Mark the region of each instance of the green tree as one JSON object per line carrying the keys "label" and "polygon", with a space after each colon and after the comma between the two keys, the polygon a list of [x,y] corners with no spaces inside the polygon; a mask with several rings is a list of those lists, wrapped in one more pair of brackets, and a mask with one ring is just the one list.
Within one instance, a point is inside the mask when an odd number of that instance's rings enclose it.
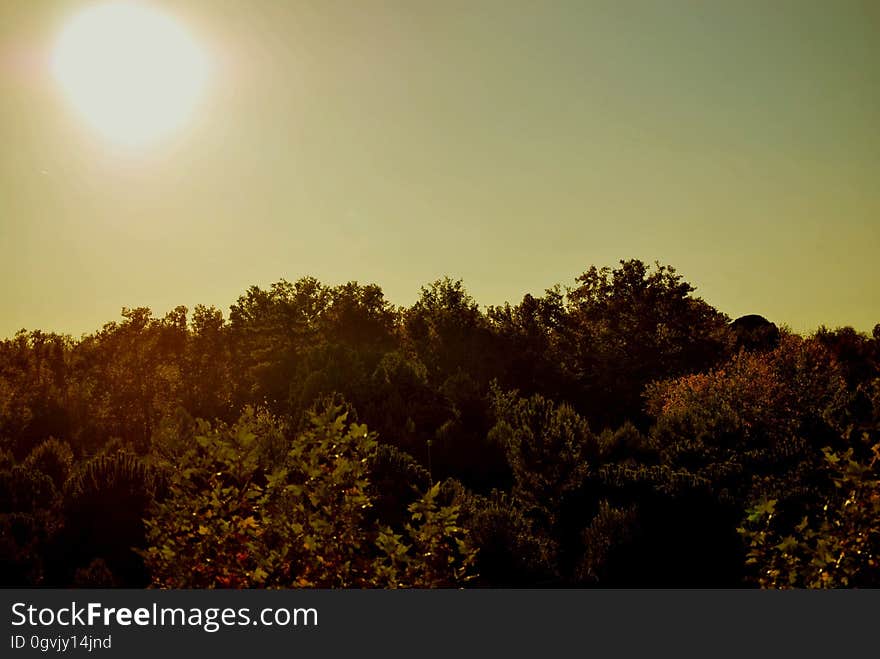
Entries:
{"label": "green tree", "polygon": [[405,311],[403,320],[405,344],[426,367],[429,380],[437,387],[460,370],[468,372],[474,379],[484,385],[488,384],[490,374],[492,337],[488,321],[476,302],[468,293],[460,280],[454,281],[447,277],[422,288],[420,296],[413,306]]}
{"label": "green tree", "polygon": [[793,523],[790,513],[774,499],[765,500],[751,509],[740,531],[749,548],[747,563],[752,569],[752,579],[763,588],[815,588],[880,587],[880,445],[874,445],[870,459],[864,461],[855,459],[852,448],[842,453],[825,450],[826,465],[833,487],[810,506],[797,523]]}
{"label": "green tree", "polygon": [[494,375],[503,389],[520,391],[527,395],[538,393],[557,400],[573,398],[573,380],[564,366],[568,358],[562,341],[569,319],[562,290],[559,286],[546,290],[544,297],[537,297],[527,294],[517,306],[508,305],[489,307],[487,314],[501,358],[497,361],[497,371]]}
{"label": "green tree", "polygon": [[653,380],[701,371],[714,365],[726,356],[730,340],[726,317],[701,299],[691,296],[695,289],[671,267],[658,264],[652,269],[639,260],[620,261],[620,267],[615,269],[592,267],[577,279],[577,285],[567,293],[568,319],[562,338],[571,375],[579,384],[584,413],[599,427],[620,425],[624,420],[641,421],[641,397],[644,387]]}
{"label": "green tree", "polygon": [[401,533],[377,525],[369,518],[373,503],[368,467],[378,442],[365,426],[347,423],[343,408],[332,404],[312,414],[309,427],[294,438],[283,424],[270,415],[248,410],[234,426],[199,427],[194,446],[188,447],[168,465],[170,482],[168,497],[156,503],[147,524],[149,547],[143,554],[152,572],[155,587],[371,587],[460,585],[466,582],[474,559],[465,530],[457,526],[457,510],[438,506],[434,489],[410,505],[410,519]]}
{"label": "green tree", "polygon": [[592,486],[590,479],[601,463],[602,451],[597,436],[592,433],[587,422],[568,404],[557,404],[537,394],[527,398],[520,397],[517,392],[503,393],[494,388],[493,405],[497,422],[490,432],[490,441],[504,449],[513,478],[511,499],[530,523],[530,533],[545,540],[552,566],[551,571],[564,581],[570,581],[575,564],[579,561],[582,550],[579,540],[582,531],[591,521],[594,503],[590,493]]}

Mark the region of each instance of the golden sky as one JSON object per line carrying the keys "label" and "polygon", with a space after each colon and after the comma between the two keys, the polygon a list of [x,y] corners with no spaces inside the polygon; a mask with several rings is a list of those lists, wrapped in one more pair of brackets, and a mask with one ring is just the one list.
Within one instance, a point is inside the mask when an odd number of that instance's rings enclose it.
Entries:
{"label": "golden sky", "polygon": [[248,286],[311,275],[327,283],[377,282],[393,303],[411,304],[421,286],[445,274],[461,279],[481,304],[512,302],[557,283],[569,283],[586,268],[633,257],[672,264],[697,288],[699,295],[732,317],[755,312],[800,331],[848,324],[868,331],[880,318],[880,5],[874,2],[498,1],[177,0],[146,2],[175,17],[210,59],[210,72],[192,118],[165,138],[133,148],[112,142],[77,115],[52,72],[51,55],[64,26],[91,1],[30,0],[0,5],[0,337],[24,327],[78,334],[96,329],[126,306],[151,306],[158,315],[179,304],[229,306]]}

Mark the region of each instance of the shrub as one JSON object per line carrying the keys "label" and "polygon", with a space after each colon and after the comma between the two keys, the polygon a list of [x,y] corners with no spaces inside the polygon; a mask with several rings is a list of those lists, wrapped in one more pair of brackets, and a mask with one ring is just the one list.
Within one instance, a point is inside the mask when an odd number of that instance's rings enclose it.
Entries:
{"label": "shrub", "polygon": [[787,519],[786,509],[777,510],[777,500],[766,500],[751,509],[740,532],[749,546],[747,562],[753,569],[752,579],[763,588],[809,588],[880,587],[880,444],[876,444],[870,461],[854,460],[852,448],[841,454],[830,450],[825,451],[826,466],[834,486],[823,499],[816,502],[796,524]]}
{"label": "shrub", "polygon": [[[378,443],[364,425],[349,424],[342,406],[328,405],[323,411],[311,413],[309,427],[294,437],[281,421],[247,411],[234,426],[219,425],[196,436],[194,445],[180,457],[171,471],[168,497],[154,505],[147,523],[149,547],[143,553],[155,587],[344,587],[447,586],[464,584],[469,578],[474,556],[465,531],[457,525],[458,509],[437,504],[435,488],[411,504],[409,519],[401,533],[370,521],[372,502],[369,467]],[[280,437],[285,439],[286,453],[279,462],[267,460],[266,455],[277,455]]]}

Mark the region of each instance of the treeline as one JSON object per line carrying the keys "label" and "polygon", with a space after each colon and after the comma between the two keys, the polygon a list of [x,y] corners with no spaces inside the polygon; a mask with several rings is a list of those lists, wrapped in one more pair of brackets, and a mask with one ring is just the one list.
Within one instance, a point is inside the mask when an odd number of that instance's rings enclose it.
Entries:
{"label": "treeline", "polygon": [[613,269],[590,268],[569,287],[556,287],[512,305],[481,308],[459,281],[444,279],[425,287],[412,307],[393,307],[377,285],[326,286],[312,278],[247,289],[225,316],[214,307],[178,308],[158,318],[145,308],[123,309],[122,319],[81,338],[25,330],[0,343],[0,577],[4,586],[321,587],[742,586],[789,587],[880,586],[880,462],[880,324],[870,336],[845,328],[798,336],[755,315],[732,320],[693,294],[695,289],[670,267],[630,260]]}

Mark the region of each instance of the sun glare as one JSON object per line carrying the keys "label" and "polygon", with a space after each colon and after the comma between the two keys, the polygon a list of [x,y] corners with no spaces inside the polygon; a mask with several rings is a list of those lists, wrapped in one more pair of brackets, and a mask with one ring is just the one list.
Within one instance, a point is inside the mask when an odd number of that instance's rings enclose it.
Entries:
{"label": "sun glare", "polygon": [[114,142],[129,146],[137,146],[157,140],[183,125],[192,115],[202,94],[207,75],[208,62],[205,54],[181,25],[170,16],[145,4],[131,0],[95,5],[72,17],[63,28],[55,46],[52,63],[53,73],[73,105],[89,125]]}

